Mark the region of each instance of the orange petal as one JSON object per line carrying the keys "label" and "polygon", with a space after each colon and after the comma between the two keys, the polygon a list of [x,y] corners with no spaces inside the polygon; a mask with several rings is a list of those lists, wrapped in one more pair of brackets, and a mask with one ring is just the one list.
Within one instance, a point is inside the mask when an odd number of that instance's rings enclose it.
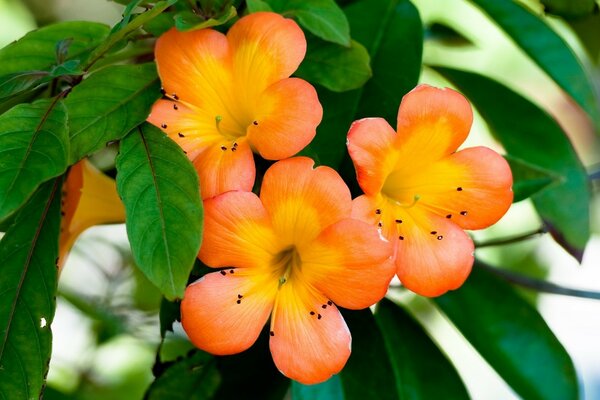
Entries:
{"label": "orange petal", "polygon": [[264,159],[281,159],[291,157],[311,142],[316,133],[316,127],[321,122],[323,112],[315,90],[308,82],[297,78],[289,78],[280,81],[270,86],[262,95],[258,103],[258,107],[254,123],[248,127],[247,134],[251,144],[259,152]]}
{"label": "orange petal", "polygon": [[252,151],[245,138],[242,138],[233,144],[223,141],[216,141],[205,148],[203,152],[196,157],[193,162],[199,177],[201,190],[202,198],[206,199],[228,191],[236,190],[251,191],[254,183],[255,175],[255,166]]}
{"label": "orange petal", "polygon": [[255,194],[248,192],[228,192],[218,196],[204,201],[204,236],[199,254],[199,258],[207,265],[213,267],[225,267],[229,266],[244,267],[267,267],[268,263],[277,251],[274,247],[275,237],[267,214],[260,200]]}
{"label": "orange petal", "polygon": [[260,12],[251,14],[242,18],[232,26],[227,35],[232,55],[233,69],[233,74],[241,101],[255,101],[263,90],[276,81],[289,77],[298,67],[306,52],[306,42],[303,32],[293,20],[285,18],[278,14],[266,12]]}
{"label": "orange petal", "polygon": [[[339,373],[344,366],[351,352],[351,337],[347,326],[335,305],[328,305],[326,298],[302,282],[298,284],[289,281],[280,287],[271,322],[271,330],[270,347],[276,367],[288,377],[304,384],[313,384],[325,381],[334,374]],[[327,305],[324,310],[321,305]]]}
{"label": "orange petal", "polygon": [[405,95],[401,103],[398,114],[397,129],[398,134],[396,146],[400,151],[397,168],[401,171],[415,171],[454,152],[464,141],[468,135],[472,124],[473,116],[471,107],[466,98],[459,93],[451,89],[440,89],[425,85],[421,85]]}
{"label": "orange petal", "polygon": [[274,229],[282,245],[294,245],[301,247],[301,243],[309,243],[317,237],[324,228],[342,219],[350,216],[351,208],[351,196],[348,188],[337,172],[329,167],[322,166],[313,169],[314,161],[306,157],[297,157],[277,162],[269,168],[264,176],[260,196],[266,210],[270,214]]}
{"label": "orange petal", "polygon": [[63,203],[62,208],[63,218],[61,222],[61,231],[59,243],[59,268],[64,265],[68,253],[79,235],[88,228],[95,225],[114,223],[121,223],[125,221],[125,212],[123,204],[118,195],[115,181],[104,174],[92,165],[86,158],[71,167],[63,188]]}
{"label": "orange petal", "polygon": [[419,210],[411,209],[406,215],[403,221],[398,228],[401,239],[396,241],[397,245],[396,264],[398,276],[404,286],[418,294],[425,296],[438,296],[450,290],[456,289],[462,285],[470,273],[474,259],[473,255],[474,247],[473,243],[469,236],[457,225],[445,218],[437,215]]}
{"label": "orange petal", "polygon": [[352,219],[346,219],[332,225],[323,231],[316,241],[305,249],[301,249],[303,273],[314,286],[337,304],[345,308],[358,309],[369,307],[378,301],[386,294],[389,283],[395,272],[395,267],[391,259],[392,253],[392,248],[389,242],[383,240],[375,227],[364,222]]}
{"label": "orange petal", "polygon": [[186,290],[181,306],[181,319],[183,327],[194,345],[213,354],[226,355],[238,353],[247,349],[255,342],[272,309],[277,288],[277,281],[270,282],[264,280],[262,275],[253,275],[245,274],[238,269],[234,269],[225,271],[210,273],[189,286]]}
{"label": "orange petal", "polygon": [[155,53],[158,71],[162,84],[167,96],[198,107],[207,107],[214,110],[213,118],[223,109],[223,105],[232,102],[227,96],[231,93],[232,83],[230,73],[230,61],[227,38],[222,33],[209,29],[181,32],[173,28],[158,38],[155,49]]}
{"label": "orange petal", "polygon": [[396,134],[391,126],[383,118],[366,118],[353,122],[348,133],[347,146],[356,170],[358,183],[364,192],[369,195],[374,195],[380,191],[386,178],[393,169],[397,161],[397,152],[394,147],[394,143],[396,138]]}

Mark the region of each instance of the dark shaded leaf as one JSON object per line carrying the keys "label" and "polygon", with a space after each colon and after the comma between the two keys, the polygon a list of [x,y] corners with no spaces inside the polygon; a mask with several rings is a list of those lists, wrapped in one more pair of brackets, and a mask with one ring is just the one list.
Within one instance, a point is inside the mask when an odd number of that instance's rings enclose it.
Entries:
{"label": "dark shaded leaf", "polygon": [[558,399],[565,400],[578,398],[578,385],[574,366],[567,352],[552,332],[538,312],[530,303],[519,296],[510,285],[494,275],[478,267],[477,262],[468,280],[459,290],[448,293],[433,300],[437,304],[475,348],[509,385],[522,397],[528,399]]}
{"label": "dark shaded leaf", "polygon": [[[375,316],[378,325],[382,333],[394,372],[396,387],[400,398],[404,400],[437,399],[469,399],[469,395],[456,370],[452,364],[431,339],[419,324],[402,308],[387,299],[383,299],[378,305]],[[430,378],[435,376],[435,385],[431,384]]]}
{"label": "dark shaded leaf", "polygon": [[67,116],[65,107],[59,98],[42,100],[30,104],[22,104],[17,106],[0,116],[0,221],[12,214],[31,196],[41,183],[64,172],[68,166],[69,146],[67,127]]}
{"label": "dark shaded leaf", "polygon": [[432,40],[448,46],[459,47],[473,45],[473,42],[461,34],[451,27],[441,22],[434,22],[427,25],[424,34],[424,38],[427,40]]}
{"label": "dark shaded leaf", "polygon": [[173,325],[175,322],[180,320],[180,302],[172,302],[163,297],[160,306],[159,314],[160,324],[160,333],[162,338],[164,339],[166,335],[167,331],[173,332]]}
{"label": "dark shaded leaf", "polygon": [[600,40],[597,39],[600,37],[600,12],[591,15],[584,18],[579,18],[575,20],[569,20],[568,23],[579,39],[582,43],[592,61],[597,64],[600,63]]}
{"label": "dark shaded leaf", "polygon": [[293,381],[291,386],[292,392],[292,400],[345,400],[341,381],[339,375],[335,375],[323,383],[312,385],[306,385]]}
{"label": "dark shaded leaf", "polygon": [[52,334],[50,328],[54,315],[56,303],[58,239],[60,226],[60,179],[56,179],[41,186],[16,217],[16,221],[0,241],[0,294],[0,382],[0,397],[4,399],[36,399],[41,397],[51,353]]}
{"label": "dark shaded leaf", "polygon": [[528,198],[552,184],[560,183],[560,177],[550,171],[541,168],[514,157],[507,155],[505,157],[509,164],[513,175],[513,189],[514,195],[513,202],[517,202]]}
{"label": "dark shaded leaf", "polygon": [[486,77],[477,74],[445,68],[435,68],[455,85],[471,100],[488,124],[492,132],[503,145],[508,154],[544,170],[548,170],[560,177],[561,182],[534,195],[532,199],[537,210],[554,235],[555,239],[573,255],[580,260],[585,246],[590,236],[590,215],[589,211],[590,193],[587,178],[587,174],[569,140],[558,123],[544,111],[532,103],[506,87]]}
{"label": "dark shaded leaf", "polygon": [[69,126],[71,142],[71,159],[72,163],[104,147],[107,142],[120,139],[147,118],[152,105],[160,96],[160,85],[154,63],[138,65],[122,65],[106,67],[92,75],[74,88],[65,101],[69,116]]}
{"label": "dark shaded leaf", "polygon": [[120,153],[116,161],[117,173],[117,188],[125,206],[127,232],[134,258],[139,268],[161,291],[167,299],[182,298],[186,285],[200,246],[203,215],[197,174],[193,166],[180,147],[157,128],[145,122],[133,131],[121,141]]}
{"label": "dark shaded leaf", "polygon": [[222,25],[229,21],[237,16],[237,11],[235,7],[231,6],[220,16],[216,18],[210,18],[206,19],[190,11],[182,11],[174,15],[174,19],[176,28],[181,31],[185,31],[203,29]]}
{"label": "dark shaded leaf", "polygon": [[561,16],[567,18],[576,18],[586,16],[592,13],[598,7],[595,0],[541,0],[541,2],[544,6],[547,13]]}

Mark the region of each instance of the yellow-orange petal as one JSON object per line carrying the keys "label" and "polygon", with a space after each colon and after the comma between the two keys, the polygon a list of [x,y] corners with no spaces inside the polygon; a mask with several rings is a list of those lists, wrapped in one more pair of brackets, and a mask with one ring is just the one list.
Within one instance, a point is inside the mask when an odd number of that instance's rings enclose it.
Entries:
{"label": "yellow-orange petal", "polygon": [[62,208],[63,218],[61,222],[61,232],[59,242],[59,269],[64,265],[68,253],[79,235],[88,228],[95,225],[114,223],[120,223],[125,221],[125,212],[123,204],[118,195],[115,181],[104,174],[91,164],[86,158],[71,167],[63,188],[63,203]]}
{"label": "yellow-orange petal", "polygon": [[297,78],[287,78],[269,86],[261,96],[254,121],[247,129],[247,135],[251,144],[263,158],[275,160],[291,157],[310,143],[316,134],[316,128],[322,118],[323,111],[315,90],[308,82]]}
{"label": "yellow-orange petal", "polygon": [[323,166],[314,168],[314,161],[306,157],[296,157],[275,163],[266,171],[262,184],[260,198],[271,218],[274,229],[282,245],[295,245],[300,248],[303,243],[309,243],[317,237],[324,228],[342,219],[350,216],[351,208],[351,197],[349,189],[336,171],[328,167]]}
{"label": "yellow-orange petal", "polygon": [[255,165],[252,151],[246,139],[242,138],[235,142],[227,142],[223,140],[214,141],[203,150],[193,161],[194,165],[199,177],[202,197],[204,199],[210,198],[225,192],[235,190],[248,191],[252,190],[255,177]]}
{"label": "yellow-orange petal", "polygon": [[382,118],[366,118],[353,122],[348,133],[347,142],[348,150],[355,167],[358,183],[366,195],[374,195],[380,191],[384,183],[386,178],[395,167],[398,157],[397,151],[394,147],[394,143],[396,139],[396,134],[391,126]]}
{"label": "yellow-orange petal", "polygon": [[210,273],[192,284],[186,290],[181,305],[181,319],[183,327],[194,345],[213,354],[226,355],[238,353],[250,347],[256,340],[267,320],[272,309],[277,289],[277,281],[270,282],[260,275],[243,274],[238,268],[225,271]]}
{"label": "yellow-orange petal", "polygon": [[345,219],[326,228],[317,239],[305,249],[299,249],[302,259],[302,268],[303,274],[314,286],[339,306],[351,309],[360,309],[368,307],[380,300],[386,294],[389,283],[395,272],[395,267],[391,259],[392,249],[391,244],[383,239],[375,227],[364,222],[353,219]]}
{"label": "yellow-orange petal", "polygon": [[397,169],[404,172],[415,171],[454,152],[464,141],[468,135],[473,121],[473,114],[470,104],[464,96],[450,88],[440,89],[425,85],[420,85],[403,97],[398,113],[397,128],[398,136],[395,142],[399,152]]}
{"label": "yellow-orange petal", "polygon": [[483,147],[474,147],[457,152],[433,164],[417,175],[411,177],[404,185],[414,184],[419,186],[419,192],[421,198],[417,206],[427,208],[431,211],[447,218],[465,229],[480,229],[490,226],[499,220],[509,208],[513,199],[511,170],[505,159],[493,150]]}
{"label": "yellow-orange petal", "polygon": [[165,92],[167,96],[198,107],[206,107],[217,111],[223,109],[222,105],[230,103],[231,99],[226,97],[232,93],[232,83],[230,69],[230,57],[227,39],[222,33],[209,29],[181,32],[173,28],[160,36],[156,43],[155,52],[158,72]]}
{"label": "yellow-orange petal", "polygon": [[232,57],[233,74],[238,94],[242,102],[255,101],[263,90],[276,81],[289,77],[298,67],[306,52],[306,42],[303,32],[293,20],[285,18],[275,13],[267,12],[257,12],[242,18],[232,26],[227,35]]}
{"label": "yellow-orange petal", "polygon": [[418,294],[431,297],[441,295],[450,290],[456,289],[462,285],[470,273],[474,259],[473,255],[474,247],[472,240],[459,226],[445,218],[432,213],[412,208],[407,214],[399,230],[399,235],[403,238],[396,241],[397,246],[396,259],[397,275],[404,286]]}
{"label": "yellow-orange petal", "polygon": [[[327,304],[328,299],[303,282],[295,283],[291,280],[281,286],[277,298],[271,322],[271,329],[270,348],[276,366],[286,376],[304,384],[313,384],[325,381],[334,374],[340,372],[349,357],[351,350],[351,337],[347,326],[336,306]],[[327,305],[325,309],[321,308],[323,304]]]}
{"label": "yellow-orange petal", "polygon": [[251,192],[228,192],[218,196],[204,201],[204,236],[199,254],[199,258],[207,265],[213,267],[266,267],[278,249],[274,247],[275,237],[267,214],[259,198]]}

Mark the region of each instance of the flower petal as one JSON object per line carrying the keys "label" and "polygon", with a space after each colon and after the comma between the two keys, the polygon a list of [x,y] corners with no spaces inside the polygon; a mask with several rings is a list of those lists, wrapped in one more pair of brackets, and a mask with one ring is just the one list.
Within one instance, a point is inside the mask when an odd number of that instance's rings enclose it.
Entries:
{"label": "flower petal", "polygon": [[346,219],[330,226],[321,233],[317,240],[305,249],[300,249],[302,260],[302,271],[309,281],[313,282],[314,286],[337,304],[345,308],[358,309],[369,307],[378,301],[386,294],[389,283],[395,272],[395,267],[391,259],[392,253],[392,248],[389,242],[383,240],[376,228],[364,222],[352,219]]}
{"label": "flower petal", "polygon": [[253,102],[271,84],[281,79],[288,78],[298,67],[306,52],[306,42],[303,32],[293,20],[285,18],[278,14],[267,12],[257,12],[242,18],[232,26],[227,35],[233,60],[233,75],[238,89],[238,94],[242,102]]}
{"label": "flower petal", "polygon": [[308,243],[315,239],[324,228],[342,219],[350,216],[351,208],[351,196],[348,188],[337,172],[329,167],[322,166],[313,169],[314,161],[306,157],[297,157],[277,162],[271,166],[265,174],[262,184],[260,197],[265,208],[270,215],[274,229],[282,245],[295,245],[300,247],[302,243]]}
{"label": "flower petal", "polygon": [[262,275],[252,275],[238,269],[210,273],[187,287],[181,306],[181,319],[183,327],[194,345],[213,354],[226,355],[238,353],[247,349],[255,342],[262,328],[265,324],[273,307],[277,285],[277,281],[265,280]]}
{"label": "flower petal", "polygon": [[261,96],[254,123],[247,128],[247,135],[252,146],[266,159],[284,159],[292,156],[309,144],[316,134],[316,127],[321,121],[323,112],[315,90],[308,82],[297,78],[288,78],[271,85]]}
{"label": "flower petal", "polygon": [[228,142],[226,146],[223,141],[217,141],[213,142],[202,151],[193,161],[194,165],[199,176],[202,198],[206,199],[228,191],[236,190],[251,191],[255,180],[255,166],[252,151],[246,139],[241,138],[232,145]]}
{"label": "flower petal", "polygon": [[447,88],[443,89],[436,88],[426,85],[421,85],[404,96],[399,108],[397,127],[398,136],[396,146],[399,150],[397,169],[405,172],[417,170],[452,153],[462,144],[469,134],[473,119],[472,109],[466,98],[456,91]]}
{"label": "flower petal", "polygon": [[474,249],[473,243],[469,236],[457,225],[445,218],[432,213],[416,209],[411,209],[405,215],[403,223],[398,226],[399,235],[402,239],[397,241],[396,264],[398,277],[404,286],[418,294],[425,296],[438,296],[450,290],[456,289],[462,285],[470,273],[474,259],[473,255]]}
{"label": "flower petal", "polygon": [[364,118],[353,123],[349,129],[347,142],[348,150],[356,170],[358,183],[364,192],[369,195],[373,195],[381,190],[386,178],[393,169],[397,161],[397,152],[393,145],[397,136],[392,127],[382,118]]}
{"label": "flower petal", "polygon": [[225,267],[229,266],[242,267],[266,268],[278,249],[274,248],[275,237],[267,214],[259,198],[251,192],[228,192],[218,196],[204,201],[204,236],[199,254],[199,258],[207,265],[213,267]]}
{"label": "flower petal", "polygon": [[[276,367],[288,377],[304,384],[313,384],[325,381],[334,374],[340,372],[349,357],[351,350],[351,337],[347,326],[336,306],[327,304],[327,299],[314,289],[302,282],[296,283],[289,281],[280,288],[271,322],[271,330],[270,347]],[[321,305],[326,305],[324,310]]]}

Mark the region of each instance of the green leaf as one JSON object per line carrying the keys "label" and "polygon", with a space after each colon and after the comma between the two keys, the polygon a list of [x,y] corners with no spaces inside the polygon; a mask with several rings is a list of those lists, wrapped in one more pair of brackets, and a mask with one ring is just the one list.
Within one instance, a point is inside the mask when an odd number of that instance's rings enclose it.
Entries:
{"label": "green leaf", "polygon": [[317,83],[334,92],[343,92],[361,87],[372,75],[369,55],[365,48],[359,43],[355,41],[351,42],[350,47],[345,47],[320,40],[309,40],[306,57],[295,74],[313,83]]}
{"label": "green leaf", "polygon": [[24,72],[20,72],[8,74],[0,77],[0,101],[13,96],[35,89],[41,85],[48,82],[52,79],[48,71],[26,71]]}
{"label": "green leaf", "polygon": [[252,13],[263,11],[273,11],[272,9],[266,1],[260,0],[246,0],[246,5],[249,12]]}
{"label": "green leaf", "polygon": [[472,101],[488,124],[492,132],[502,143],[508,154],[540,168],[552,172],[561,178],[561,182],[534,195],[532,199],[537,210],[559,243],[580,261],[590,234],[590,216],[589,212],[590,194],[587,178],[587,174],[570,141],[558,123],[542,109],[501,84],[481,75],[445,68],[435,68],[455,85]]}
{"label": "green leaf", "polygon": [[352,334],[352,352],[346,365],[340,374],[346,400],[362,400],[366,399],[393,400],[399,399],[397,392],[389,389],[395,387],[395,380],[390,361],[387,354],[382,335],[369,308],[358,311],[341,310],[344,318]]}
{"label": "green leaf", "polygon": [[52,335],[50,328],[54,315],[56,303],[58,240],[60,224],[60,178],[42,185],[16,217],[16,221],[0,241],[0,294],[0,363],[0,397],[4,399],[34,399],[41,398],[50,359]]}
{"label": "green leaf", "polygon": [[298,20],[298,23],[313,34],[324,40],[344,46],[350,46],[350,27],[346,17],[334,0],[266,0],[275,12],[294,17]]}
{"label": "green leaf", "polygon": [[292,400],[345,400],[341,381],[339,375],[335,375],[323,383],[312,385],[306,385],[293,381],[291,386],[292,392]]}
{"label": "green leaf", "polygon": [[108,35],[109,29],[107,25],[91,22],[62,22],[38,29],[27,34],[21,39],[0,50],[0,76],[25,71],[49,71],[53,65],[57,64],[56,45],[60,42],[70,38],[74,40],[69,44],[68,59],[83,59],[94,48]]}
{"label": "green leaf", "polygon": [[578,382],[573,364],[567,352],[554,335],[536,309],[528,302],[519,296],[507,283],[479,267],[477,262],[468,280],[459,290],[451,292],[433,300],[437,304],[475,348],[498,373],[523,399],[558,399],[565,400],[578,398]]}
{"label": "green leaf", "polygon": [[538,65],[568,94],[585,110],[596,126],[600,128],[600,105],[593,89],[594,85],[587,75],[585,70],[576,56],[564,40],[557,34],[541,19],[527,10],[523,5],[511,0],[470,0],[474,3],[493,19],[529,56]]}
{"label": "green leaf", "polygon": [[513,187],[514,197],[513,202],[517,202],[528,198],[552,184],[560,183],[560,177],[550,171],[541,168],[514,157],[507,155],[505,157],[510,166],[513,177]]}
{"label": "green leaf", "polygon": [[[452,364],[431,339],[418,323],[403,309],[387,299],[382,299],[374,316],[383,335],[385,344],[391,361],[395,377],[396,388],[401,399],[469,399],[468,393],[457,372]],[[430,380],[433,375],[435,379],[435,385],[431,384]]]}
{"label": "green leaf", "polygon": [[0,221],[15,212],[33,193],[41,183],[64,172],[68,165],[69,147],[66,109],[58,97],[54,99],[41,100],[31,104],[22,104],[17,106],[0,116]]}
{"label": "green leaf", "polygon": [[584,18],[579,18],[575,20],[569,20],[568,23],[571,28],[576,34],[578,38],[585,48],[592,62],[596,64],[600,63],[600,40],[597,39],[600,37],[600,12],[588,16]]}
{"label": "green leaf", "polygon": [[203,216],[198,180],[196,171],[179,146],[157,128],[145,122],[122,140],[119,155],[116,161],[117,173],[117,188],[125,206],[127,231],[133,255],[138,266],[151,282],[155,284],[168,299],[182,298],[192,268],[200,247]]}
{"label": "green leaf", "polygon": [[202,29],[218,26],[224,24],[233,18],[237,16],[237,11],[235,7],[231,6],[222,15],[217,18],[212,18],[206,19],[190,11],[183,11],[178,13],[174,16],[176,28],[181,31],[186,31]]}
{"label": "green leaf", "polygon": [[541,2],[544,6],[547,13],[561,16],[567,18],[579,18],[591,14],[598,7],[595,0],[541,0]]}
{"label": "green leaf", "polygon": [[200,351],[195,351],[192,355],[174,363],[170,364],[167,368],[149,387],[145,397],[146,400],[160,400],[164,399],[175,400],[208,400],[212,399],[220,383],[221,378],[217,369],[215,358],[207,353]]}
{"label": "green leaf", "polygon": [[68,110],[71,145],[71,159],[72,163],[104,147],[107,142],[117,140],[121,138],[147,118],[152,105],[160,96],[160,85],[154,63],[138,65],[122,65],[106,67],[93,74],[74,88],[65,101]]}
{"label": "green leaf", "polygon": [[427,25],[424,34],[426,40],[432,40],[448,46],[459,47],[470,46],[474,43],[451,27],[442,22],[432,22]]}

